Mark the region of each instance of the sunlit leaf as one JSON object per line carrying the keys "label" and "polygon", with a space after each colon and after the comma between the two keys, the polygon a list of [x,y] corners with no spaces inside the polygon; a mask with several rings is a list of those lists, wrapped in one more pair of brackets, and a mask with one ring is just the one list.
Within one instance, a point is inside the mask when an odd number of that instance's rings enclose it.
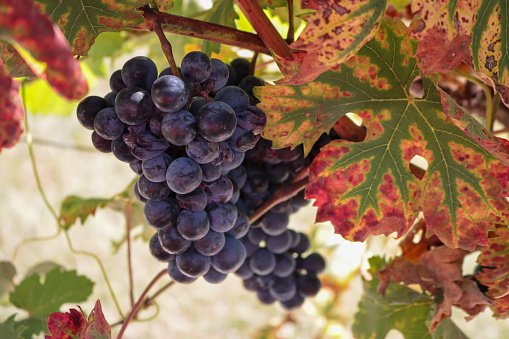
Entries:
{"label": "sunlit leaf", "polygon": [[6,41],[0,40],[0,59],[3,63],[8,72],[11,77],[35,77],[35,75],[28,65],[16,49],[10,44]]}
{"label": "sunlit leaf", "polygon": [[2,335],[2,339],[17,339],[22,338],[21,336],[22,332],[26,329],[26,327],[21,325],[15,321],[16,314],[13,314],[2,323],[0,323],[0,332]]}
{"label": "sunlit leaf", "polygon": [[[238,14],[234,10],[234,0],[216,0],[211,10],[211,14],[205,21],[230,27],[235,28],[235,20],[239,18]],[[203,41],[202,48],[203,52],[210,56],[212,52],[216,53],[220,53],[220,44],[215,42],[207,41]]]}

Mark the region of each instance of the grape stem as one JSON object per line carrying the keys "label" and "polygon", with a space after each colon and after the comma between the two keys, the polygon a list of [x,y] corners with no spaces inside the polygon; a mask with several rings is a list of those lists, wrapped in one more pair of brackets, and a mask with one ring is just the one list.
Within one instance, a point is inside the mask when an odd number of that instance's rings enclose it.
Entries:
{"label": "grape stem", "polygon": [[254,75],[256,67],[256,64],[259,53],[257,52],[255,52],[252,58],[251,58],[249,74],[252,75]]}
{"label": "grape stem", "polygon": [[167,59],[174,76],[181,78],[173,55],[171,43],[168,40],[165,35],[161,25],[160,12],[150,8],[147,4],[140,9],[144,11],[143,15],[146,22],[148,22],[151,31],[154,31],[158,37],[163,51]]}
{"label": "grape stem", "polygon": [[293,0],[287,0],[288,11],[289,19],[289,24],[286,41],[289,44],[293,42],[294,42],[295,38],[294,19],[293,2]]}
{"label": "grape stem", "polygon": [[299,193],[303,189],[307,186],[310,178],[306,177],[298,181],[290,184],[279,189],[275,192],[269,200],[268,200],[261,206],[250,216],[249,221],[251,225],[256,221],[271,209],[271,208],[280,203],[286,201]]}
{"label": "grape stem", "polygon": [[126,221],[126,233],[127,253],[128,275],[129,284],[129,288],[130,302],[132,308],[134,306],[133,277],[132,265],[131,254],[131,242],[130,231],[132,226],[131,223],[132,205],[132,201],[128,200],[126,203],[125,217]]}
{"label": "grape stem", "polygon": [[152,279],[143,292],[139,298],[129,314],[123,323],[121,328],[117,337],[117,339],[121,339],[128,325],[138,311],[138,310],[145,299],[146,296],[150,290],[158,280],[162,277],[167,274],[167,269],[163,269]]}
{"label": "grape stem", "polygon": [[[232,28],[220,25],[165,13],[158,13],[158,18],[163,31],[210,41],[242,48],[266,54],[271,56],[270,50],[265,45],[258,35],[242,31]],[[150,20],[146,20],[138,26],[128,28],[133,30],[150,31],[152,27]]]}

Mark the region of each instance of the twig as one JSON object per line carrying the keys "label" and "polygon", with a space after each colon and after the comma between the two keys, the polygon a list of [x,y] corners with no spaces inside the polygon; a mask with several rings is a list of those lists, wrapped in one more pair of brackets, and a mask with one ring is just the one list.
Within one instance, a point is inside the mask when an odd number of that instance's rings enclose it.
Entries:
{"label": "twig", "polygon": [[294,42],[295,37],[294,20],[293,1],[294,0],[287,0],[288,11],[289,19],[289,26],[287,34],[286,42],[289,44],[293,42]]}
{"label": "twig", "polygon": [[132,226],[131,221],[132,203],[130,199],[126,203],[126,209],[125,213],[126,223],[126,233],[127,253],[128,275],[129,284],[129,288],[131,307],[135,306],[134,305],[134,295],[133,288],[134,290],[133,279],[132,263],[131,256],[131,242],[130,231]]}
{"label": "twig", "polygon": [[311,165],[309,165],[303,168],[303,169],[299,171],[292,181],[292,183],[298,182],[299,181],[304,178],[309,176],[309,170]]}
{"label": "twig", "polygon": [[164,269],[158,273],[147,286],[141,295],[129,314],[123,323],[121,328],[117,337],[117,339],[121,339],[128,325],[133,318],[136,313],[144,300],[146,296],[155,283],[162,277],[167,274],[167,269]]}
{"label": "twig", "polygon": [[235,0],[235,2],[239,7],[250,23],[256,31],[265,45],[270,49],[274,51],[274,53],[284,58],[293,60],[293,56],[287,43],[282,38],[257,2],[252,0]]}
{"label": "twig", "polygon": [[[220,25],[165,13],[159,13],[159,18],[162,30],[167,32],[192,37],[238,47],[266,54],[271,55],[270,51],[264,44],[258,35],[242,31],[232,28]],[[129,28],[133,30],[150,31],[152,25],[146,21],[137,26]]]}
{"label": "twig", "polygon": [[160,15],[161,13],[152,9],[145,5],[142,9],[144,12],[143,16],[149,25],[151,25],[151,30],[153,30],[159,38],[162,49],[167,59],[171,69],[174,76],[180,77],[176,63],[173,56],[172,48],[171,44],[166,37],[162,29],[161,24]]}
{"label": "twig", "polygon": [[259,53],[257,52],[255,52],[252,58],[251,58],[249,74],[252,75],[254,75],[256,67],[256,64]]}
{"label": "twig", "polygon": [[165,285],[155,292],[153,296],[151,297],[146,298],[144,302],[144,306],[147,306],[152,305],[153,301],[162,293],[167,289],[173,285],[175,284],[173,283],[175,282],[171,281]]}
{"label": "twig", "polygon": [[261,206],[250,216],[249,221],[251,225],[271,209],[271,208],[280,203],[286,201],[296,195],[303,189],[307,186],[309,182],[309,178],[307,177],[297,182],[292,183],[277,190],[272,196],[272,197],[268,200]]}

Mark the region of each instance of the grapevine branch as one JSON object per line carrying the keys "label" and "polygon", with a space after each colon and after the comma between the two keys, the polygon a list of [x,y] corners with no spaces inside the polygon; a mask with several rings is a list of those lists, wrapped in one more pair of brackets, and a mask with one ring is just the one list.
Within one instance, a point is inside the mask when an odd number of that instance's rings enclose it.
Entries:
{"label": "grapevine branch", "polygon": [[289,44],[293,42],[294,42],[295,38],[294,17],[293,4],[293,0],[287,0],[288,11],[289,19],[289,26],[286,41]]}
{"label": "grapevine branch", "polygon": [[152,279],[143,292],[127,317],[125,321],[124,321],[117,337],[117,339],[121,339],[128,325],[133,318],[134,317],[149,291],[160,278],[167,274],[167,270],[163,269]]}
{"label": "grapevine branch", "polygon": [[[242,31],[232,28],[216,24],[165,13],[159,13],[158,18],[160,22],[162,31],[192,37],[247,49],[264,54],[271,55],[270,50],[265,45],[258,35]],[[151,31],[152,25],[151,20],[146,20],[138,26],[128,28],[134,30]]]}
{"label": "grapevine branch", "polygon": [[126,232],[127,254],[128,273],[129,283],[129,287],[130,303],[132,308],[134,304],[133,283],[133,273],[132,269],[131,250],[131,242],[130,231],[132,226],[131,221],[132,203],[129,199],[126,204],[125,216],[126,220]]}
{"label": "grapevine branch", "polygon": [[162,29],[161,24],[160,16],[161,12],[156,11],[150,8],[147,5],[141,8],[144,12],[143,16],[151,25],[151,30],[155,32],[159,39],[161,44],[162,49],[167,59],[171,69],[174,76],[180,77],[176,63],[173,56],[173,53],[171,44],[166,37]]}
{"label": "grapevine branch", "polygon": [[269,200],[268,200],[250,216],[249,221],[251,225],[271,209],[271,208],[280,203],[286,201],[294,196],[308,185],[309,181],[309,177],[307,177],[296,182],[292,183],[277,190],[272,196]]}

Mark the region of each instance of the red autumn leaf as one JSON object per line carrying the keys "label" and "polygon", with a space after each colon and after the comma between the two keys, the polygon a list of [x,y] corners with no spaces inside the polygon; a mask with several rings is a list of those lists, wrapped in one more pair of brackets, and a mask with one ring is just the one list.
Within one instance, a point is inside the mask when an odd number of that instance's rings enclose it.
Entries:
{"label": "red autumn leaf", "polygon": [[414,264],[401,257],[396,258],[393,262],[376,273],[381,281],[378,291],[383,294],[387,288],[391,280],[397,283],[403,282],[406,285],[415,284],[419,284],[422,289],[434,295],[442,293],[443,299],[438,305],[430,326],[430,330],[433,331],[443,319],[450,317],[452,306],[459,307],[472,316],[481,312],[491,303],[490,299],[483,295],[471,277],[463,277],[462,272],[462,266],[463,258],[467,252],[462,250],[449,248],[445,246],[440,246],[422,255],[420,259]]}
{"label": "red autumn leaf", "polygon": [[47,324],[50,335],[46,335],[44,339],[75,339],[82,338],[86,330],[87,326],[86,320],[84,316],[83,312],[80,307],[81,313],[74,309],[70,309],[70,312],[63,313],[59,312],[52,313],[47,316]]}
{"label": "red autumn leaf", "polygon": [[[288,84],[303,84],[311,81],[327,70],[344,62],[357,52],[365,43],[371,39],[378,27],[378,21],[382,18],[386,8],[386,1],[374,0],[362,0],[346,2],[338,2],[331,0],[301,0],[301,8],[316,10],[316,12],[306,17],[307,25],[296,41],[292,43],[290,47],[307,52],[304,57],[293,54],[296,59],[291,67],[293,74],[297,68],[299,73],[292,77],[291,73],[285,73],[285,68],[281,68],[286,77],[291,77]],[[292,63],[290,60],[285,63]]]}
{"label": "red autumn leaf", "polygon": [[19,95],[19,83],[9,76],[4,66],[0,62],[0,151],[4,148],[9,148],[13,146],[18,142],[23,131],[22,123],[24,118],[24,114],[23,109]]}
{"label": "red autumn leaf", "polygon": [[0,40],[0,59],[4,64],[9,74],[14,78],[19,77],[27,77],[32,78],[36,76],[16,49],[10,44],[5,41]]}
{"label": "red autumn leaf", "polygon": [[80,99],[88,92],[88,87],[77,60],[73,56],[69,44],[60,29],[45,15],[40,13],[38,9],[31,0],[5,0],[0,13],[0,35],[15,41],[31,53],[34,58],[46,64],[46,70],[41,73],[33,69],[37,76],[48,81],[57,92],[68,99]]}
{"label": "red autumn leaf", "polygon": [[88,321],[85,339],[107,339],[111,338],[111,329],[103,314],[101,304],[99,300],[97,300],[93,309],[88,317]]}

